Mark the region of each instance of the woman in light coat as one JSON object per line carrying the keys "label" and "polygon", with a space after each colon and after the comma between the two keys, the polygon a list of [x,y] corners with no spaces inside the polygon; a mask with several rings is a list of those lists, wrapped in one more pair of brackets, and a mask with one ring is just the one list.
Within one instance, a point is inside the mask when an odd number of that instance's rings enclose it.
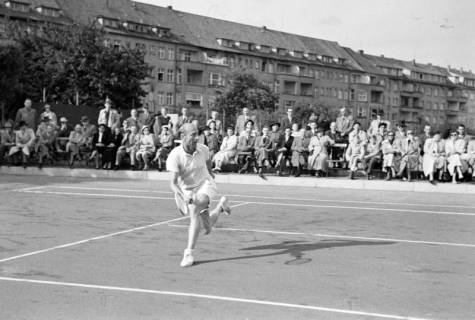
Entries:
{"label": "woman in light coat", "polygon": [[228,163],[236,157],[237,151],[238,139],[234,132],[233,128],[229,127],[227,130],[227,136],[224,138],[219,151],[215,154],[213,160],[215,164],[213,171],[221,171],[222,165]]}
{"label": "woman in light coat", "polygon": [[436,132],[432,138],[426,139],[424,146],[423,165],[423,171],[425,176],[429,178],[429,182],[433,184],[434,182],[434,174],[439,170],[439,180],[442,180],[442,176],[446,166],[445,141],[441,140],[441,136],[439,132]]}
{"label": "woman in light coat", "polygon": [[465,139],[458,139],[458,134],[455,130],[450,132],[450,136],[445,143],[445,150],[447,157],[447,168],[449,173],[452,177],[452,183],[457,183],[457,173],[460,180],[463,178],[463,172],[468,170],[468,166],[466,161],[462,161],[461,156],[466,153],[467,143]]}
{"label": "woman in light coat", "polygon": [[316,171],[318,176],[326,175],[328,168],[328,147],[336,142],[331,139],[328,136],[324,135],[323,128],[318,128],[316,135],[311,138],[308,146],[309,152],[308,165],[308,169],[312,171],[312,173]]}

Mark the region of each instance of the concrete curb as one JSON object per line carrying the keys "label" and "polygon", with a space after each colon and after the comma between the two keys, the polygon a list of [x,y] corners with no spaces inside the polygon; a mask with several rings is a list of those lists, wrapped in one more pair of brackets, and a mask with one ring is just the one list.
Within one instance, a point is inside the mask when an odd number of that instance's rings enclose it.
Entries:
{"label": "concrete curb", "polygon": [[[394,191],[419,192],[445,193],[464,194],[475,194],[475,184],[468,183],[453,185],[448,183],[435,185],[435,186],[425,182],[411,182],[372,180],[370,181],[361,179],[357,180],[350,180],[336,177],[328,178],[302,177],[297,178],[289,177],[267,176],[267,180],[264,180],[255,175],[219,174],[216,178],[216,183],[273,186],[303,187],[320,188],[337,188],[367,190]],[[88,178],[101,179],[126,179],[168,181],[170,175],[166,172],[149,171],[145,172],[124,170],[112,171],[89,169],[47,168],[39,169],[35,167],[30,167],[25,169],[21,167],[0,167],[0,175],[20,175],[62,177]]]}

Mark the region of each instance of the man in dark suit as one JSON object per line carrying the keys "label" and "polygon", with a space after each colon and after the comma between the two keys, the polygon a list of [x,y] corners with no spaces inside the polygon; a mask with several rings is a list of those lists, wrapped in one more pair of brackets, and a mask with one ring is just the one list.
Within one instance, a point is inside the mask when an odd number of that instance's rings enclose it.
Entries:
{"label": "man in dark suit", "polygon": [[288,159],[289,161],[292,155],[292,151],[291,148],[293,143],[294,137],[292,136],[292,132],[291,128],[287,127],[276,148],[277,150],[278,158],[276,166],[276,167],[280,168],[276,171],[280,177],[282,175],[285,168],[286,162]]}
{"label": "man in dark suit", "polygon": [[[248,125],[239,137],[237,149],[238,153],[238,163],[241,164],[245,163],[239,171],[240,175],[244,173],[253,165],[254,161],[254,153],[255,137],[251,135],[253,129],[253,125]],[[248,120],[249,123],[252,124],[252,120]]]}
{"label": "man in dark suit", "polygon": [[95,165],[96,169],[99,169],[99,159],[104,157],[104,154],[108,145],[110,144],[111,138],[109,132],[105,123],[101,123],[98,128],[98,132],[95,133],[92,140],[92,145],[93,151],[89,159],[90,160],[95,159]]}
{"label": "man in dark suit", "polygon": [[288,108],[287,110],[287,114],[285,118],[283,119],[282,120],[281,124],[282,128],[292,128],[293,123],[297,122],[293,115],[293,110],[292,108]]}

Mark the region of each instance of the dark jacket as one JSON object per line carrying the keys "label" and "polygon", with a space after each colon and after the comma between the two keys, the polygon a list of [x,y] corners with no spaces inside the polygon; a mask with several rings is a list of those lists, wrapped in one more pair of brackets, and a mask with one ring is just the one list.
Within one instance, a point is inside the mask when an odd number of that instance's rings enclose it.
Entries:
{"label": "dark jacket", "polygon": [[[111,142],[111,137],[108,131],[104,131],[102,137],[102,141],[100,141],[101,142],[106,146]],[[94,150],[97,150],[99,147],[95,145],[99,142],[99,132],[96,132],[93,137],[92,142],[92,146]]]}
{"label": "dark jacket", "polygon": [[215,153],[219,151],[220,147],[218,136],[214,134],[210,134],[210,135],[206,137],[206,142],[205,140],[205,136],[206,135],[202,134],[198,137],[198,143],[204,144],[204,145],[208,146],[208,147],[210,151]]}

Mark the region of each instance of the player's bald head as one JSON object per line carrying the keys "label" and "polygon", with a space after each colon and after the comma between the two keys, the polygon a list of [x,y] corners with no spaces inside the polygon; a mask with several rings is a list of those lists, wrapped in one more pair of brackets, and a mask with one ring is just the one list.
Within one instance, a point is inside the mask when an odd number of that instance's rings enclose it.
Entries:
{"label": "player's bald head", "polygon": [[188,136],[198,132],[198,130],[194,124],[190,123],[186,123],[182,125],[181,129],[180,129],[183,134],[183,135]]}

